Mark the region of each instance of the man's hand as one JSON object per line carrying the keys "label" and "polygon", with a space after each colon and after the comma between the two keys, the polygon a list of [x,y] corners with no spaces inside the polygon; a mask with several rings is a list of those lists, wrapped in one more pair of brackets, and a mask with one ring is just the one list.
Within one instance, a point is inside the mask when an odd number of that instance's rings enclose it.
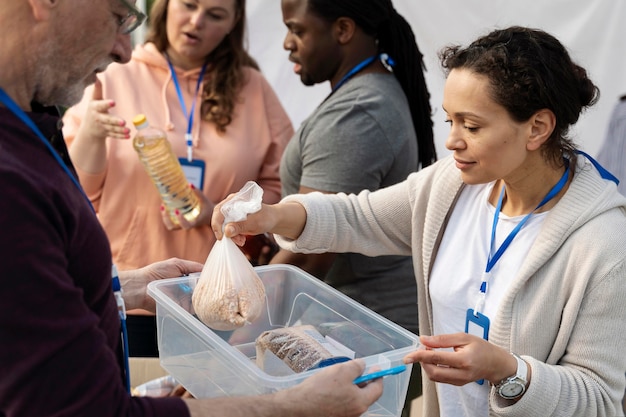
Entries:
{"label": "man's hand", "polygon": [[156,309],[155,301],[147,295],[146,290],[148,283],[159,279],[180,277],[195,272],[201,272],[203,267],[201,263],[173,258],[167,260],[153,263],[145,267],[139,269],[119,272],[119,276],[122,287],[123,295],[127,310],[138,309],[143,309],[154,313]]}
{"label": "man's hand", "polygon": [[310,416],[344,417],[361,416],[383,393],[383,383],[382,378],[370,382],[363,386],[358,386],[353,383],[354,379],[363,374],[365,370],[365,363],[359,359],[329,366],[301,383],[288,390],[276,392],[277,397],[284,396],[286,401],[290,401],[298,405],[299,409],[295,415]]}

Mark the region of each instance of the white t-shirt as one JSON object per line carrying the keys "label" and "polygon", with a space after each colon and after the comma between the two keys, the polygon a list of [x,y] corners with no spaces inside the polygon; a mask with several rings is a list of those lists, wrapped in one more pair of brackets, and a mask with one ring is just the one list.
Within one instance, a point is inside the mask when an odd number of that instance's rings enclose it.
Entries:
{"label": "white t-shirt", "polygon": [[[487,265],[495,207],[489,203],[488,198],[495,183],[476,185],[466,185],[454,208],[440,246],[430,278],[429,287],[433,310],[434,334],[445,334],[463,332],[465,328],[466,313],[469,308],[474,309],[479,296],[482,277]],[[500,301],[519,270],[539,231],[547,212],[542,212],[531,216],[492,269],[488,284],[484,308],[482,312],[492,323],[497,313]],[[482,386],[474,382],[461,387],[441,383],[437,384],[438,397],[441,411],[441,417],[469,417],[488,416],[488,407],[489,385],[486,381]],[[496,232],[495,252],[513,229],[525,216],[508,217],[500,212]]]}

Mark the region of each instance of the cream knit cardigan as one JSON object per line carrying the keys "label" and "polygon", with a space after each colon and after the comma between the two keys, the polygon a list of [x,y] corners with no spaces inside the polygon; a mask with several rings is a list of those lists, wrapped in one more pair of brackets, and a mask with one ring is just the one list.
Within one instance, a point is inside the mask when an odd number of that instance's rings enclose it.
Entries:
{"label": "cream knit cardigan", "polygon": [[[532,366],[532,381],[526,394],[515,404],[501,399],[492,387],[490,398],[490,416],[620,416],[625,385],[626,361],[626,199],[617,192],[615,184],[601,178],[595,168],[580,157],[574,178],[566,193],[550,211],[535,242],[501,303],[498,313],[491,324],[490,342],[520,355]],[[372,256],[387,255],[413,255],[417,286],[420,334],[432,335],[432,314],[428,282],[431,270],[449,215],[463,185],[452,158],[448,157],[429,167],[409,176],[405,182],[374,192],[364,191],[357,195],[323,195],[319,193],[291,196],[284,199],[300,201],[307,209],[307,223],[299,239],[292,241],[276,236],[282,247],[297,252],[313,253],[352,251]],[[439,410],[435,384],[424,374],[424,416],[438,417]]]}

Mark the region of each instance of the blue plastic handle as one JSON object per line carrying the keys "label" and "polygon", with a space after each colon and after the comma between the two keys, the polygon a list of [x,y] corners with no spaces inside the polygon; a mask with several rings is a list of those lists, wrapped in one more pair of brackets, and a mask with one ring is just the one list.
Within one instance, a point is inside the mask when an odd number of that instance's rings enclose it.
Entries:
{"label": "blue plastic handle", "polygon": [[407,369],[406,365],[400,365],[395,367],[389,368],[385,370],[378,371],[363,375],[359,377],[354,380],[354,384],[359,384],[380,378],[385,376],[398,374],[403,372]]}

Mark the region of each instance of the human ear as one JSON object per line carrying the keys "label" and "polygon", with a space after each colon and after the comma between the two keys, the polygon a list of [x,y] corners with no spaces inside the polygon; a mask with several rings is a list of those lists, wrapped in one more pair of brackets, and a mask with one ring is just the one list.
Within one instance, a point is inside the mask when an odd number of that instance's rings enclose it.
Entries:
{"label": "human ear", "polygon": [[346,17],[339,17],[333,24],[333,30],[335,37],[340,44],[345,44],[349,42],[353,38],[356,26],[355,22],[351,19]]}
{"label": "human ear", "polygon": [[27,0],[31,8],[33,16],[36,21],[43,21],[48,20],[52,9],[58,4],[58,0]]}
{"label": "human ear", "polygon": [[527,149],[531,151],[539,149],[551,136],[556,126],[556,118],[553,112],[548,109],[541,109],[534,114],[529,120],[530,126],[530,136],[527,145]]}

